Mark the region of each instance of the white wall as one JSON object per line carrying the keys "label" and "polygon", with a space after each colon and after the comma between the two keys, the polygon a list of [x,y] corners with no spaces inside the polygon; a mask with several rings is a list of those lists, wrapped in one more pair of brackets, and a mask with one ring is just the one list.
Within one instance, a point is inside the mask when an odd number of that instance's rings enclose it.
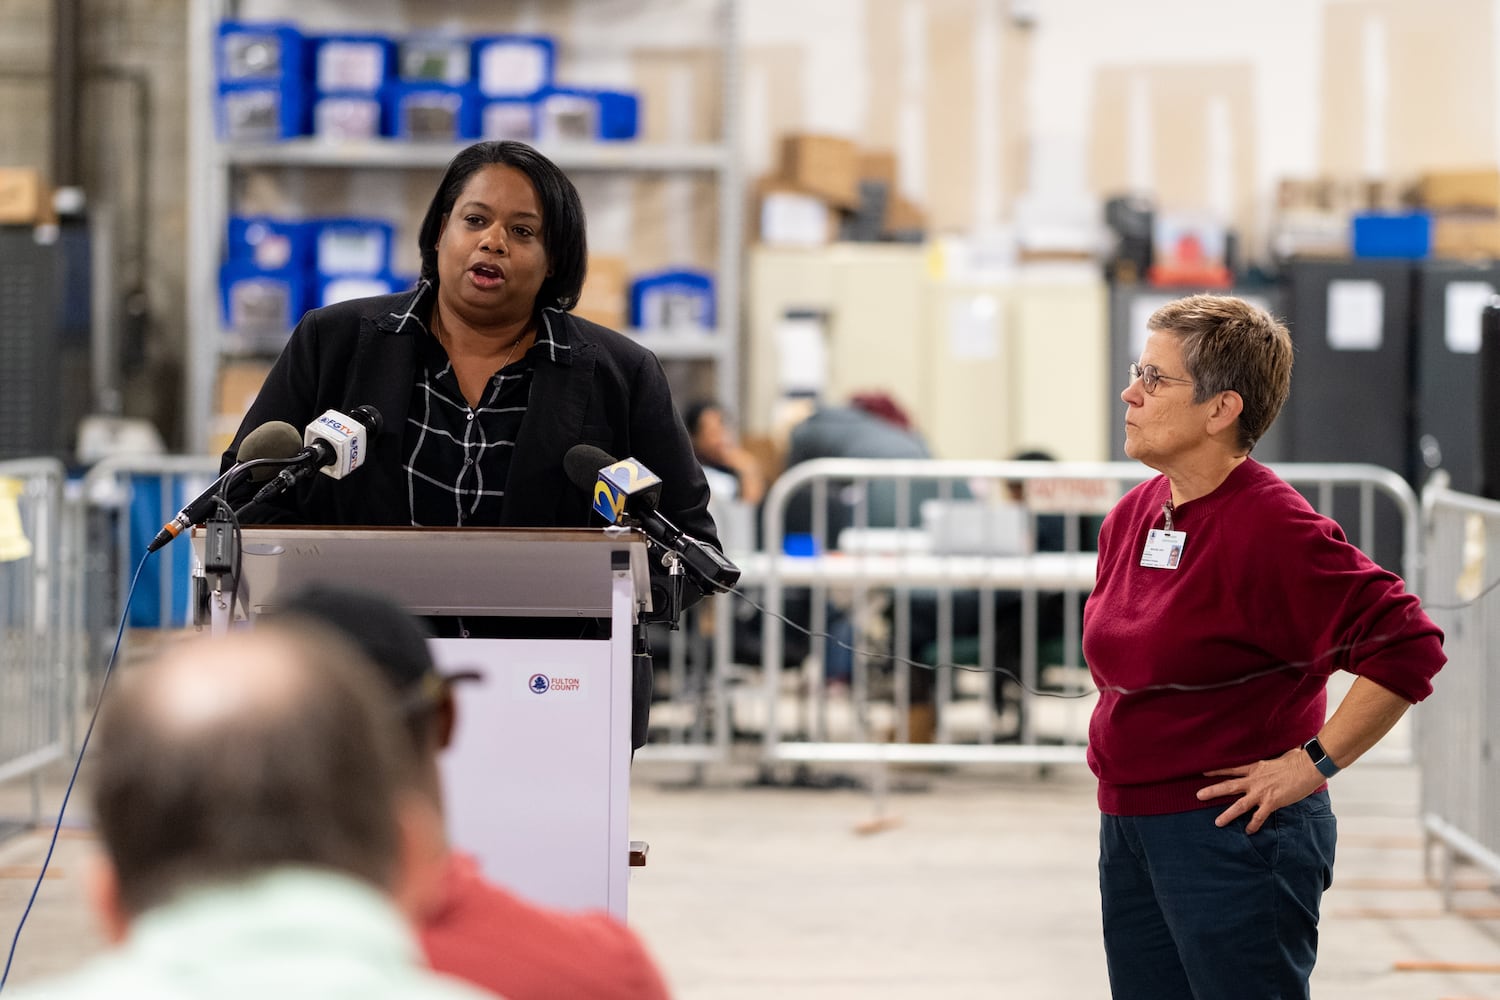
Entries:
{"label": "white wall", "polygon": [[1100,67],[1162,64],[1250,63],[1255,69],[1254,108],[1259,140],[1255,175],[1257,189],[1269,193],[1280,176],[1317,174],[1321,71],[1321,8],[1327,0],[1262,0],[1254,5],[1197,3],[1190,0],[1134,0],[1128,3],[1109,3],[1102,0],[1037,0],[1038,17],[1031,85],[1027,96],[1034,136],[1029,166],[1033,190],[1040,194],[1079,194],[1077,185],[1086,178],[1093,77]]}

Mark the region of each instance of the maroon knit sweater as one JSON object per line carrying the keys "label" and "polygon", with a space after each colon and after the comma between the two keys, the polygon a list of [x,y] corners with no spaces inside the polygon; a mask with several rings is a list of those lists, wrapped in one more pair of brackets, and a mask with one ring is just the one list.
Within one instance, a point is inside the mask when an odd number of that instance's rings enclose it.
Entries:
{"label": "maroon knit sweater", "polygon": [[[1212,782],[1204,771],[1277,757],[1317,734],[1327,717],[1325,679],[1336,669],[1352,670],[1414,703],[1431,694],[1431,679],[1445,662],[1441,634],[1397,576],[1382,569],[1346,541],[1337,523],[1316,513],[1299,493],[1256,461],[1247,458],[1213,493],[1175,508],[1174,529],[1187,533],[1177,570],[1142,568],[1139,563],[1149,529],[1165,527],[1162,506],[1171,497],[1167,478],[1158,476],[1129,492],[1114,508],[1101,527],[1097,580],[1084,611],[1084,654],[1101,693],[1091,719],[1088,760],[1099,781],[1100,810],[1111,815],[1153,815],[1203,808],[1194,793]],[[1200,692],[1157,688],[1169,685],[1228,685]]]}

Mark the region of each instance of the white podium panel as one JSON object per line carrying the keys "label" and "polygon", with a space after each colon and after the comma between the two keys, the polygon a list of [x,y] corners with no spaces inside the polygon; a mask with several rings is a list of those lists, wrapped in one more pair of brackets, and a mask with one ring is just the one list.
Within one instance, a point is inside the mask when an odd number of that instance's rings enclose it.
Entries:
{"label": "white podium panel", "polygon": [[[476,669],[484,679],[455,686],[457,725],[453,745],[440,757],[449,835],[454,846],[477,857],[486,876],[538,902],[567,909],[602,908],[624,918],[628,855],[628,797],[611,794],[612,774],[622,736],[628,746],[630,672],[612,672],[610,640],[435,639],[430,641],[440,669]],[[613,682],[626,686],[625,717],[615,720]]]}
{"label": "white podium panel", "polygon": [[601,908],[624,920],[629,869],[628,808],[633,674],[632,635],[638,610],[650,606],[645,539],[636,531],[569,529],[258,527],[243,528],[240,579],[236,584],[222,569],[211,580],[204,564],[205,534],[195,529],[193,540],[209,620],[214,630],[226,630],[241,611],[252,619],[282,606],[285,596],[312,582],[349,585],[381,593],[419,615],[609,619],[610,639],[432,639],[435,658],[441,666],[478,670],[484,680],[457,687],[458,723],[454,746],[440,758],[450,838],[455,846],[476,856],[488,876],[540,902],[568,909]]}

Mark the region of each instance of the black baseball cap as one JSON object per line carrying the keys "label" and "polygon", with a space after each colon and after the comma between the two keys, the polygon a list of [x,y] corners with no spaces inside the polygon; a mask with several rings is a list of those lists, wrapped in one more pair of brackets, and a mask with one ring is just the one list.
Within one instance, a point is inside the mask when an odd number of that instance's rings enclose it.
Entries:
{"label": "black baseball cap", "polygon": [[361,589],[318,583],[305,586],[279,599],[277,615],[304,619],[329,626],[346,636],[380,669],[409,712],[433,706],[451,683],[481,679],[480,673],[470,670],[439,672],[428,647],[429,631],[420,619],[385,596]]}

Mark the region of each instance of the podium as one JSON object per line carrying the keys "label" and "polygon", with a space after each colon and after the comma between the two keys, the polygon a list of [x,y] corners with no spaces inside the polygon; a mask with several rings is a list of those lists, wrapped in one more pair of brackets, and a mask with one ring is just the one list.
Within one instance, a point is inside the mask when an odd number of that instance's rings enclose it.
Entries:
{"label": "podium", "polygon": [[645,540],[637,531],[620,529],[342,528],[249,526],[242,529],[238,596],[227,582],[204,576],[204,531],[193,531],[195,566],[216,631],[282,606],[280,598],[312,582],[348,586],[383,594],[417,615],[595,620],[607,623],[607,638],[434,639],[431,646],[440,670],[460,668],[478,671],[483,679],[454,687],[458,718],[453,745],[440,757],[448,834],[453,847],[476,856],[486,876],[535,901],[566,909],[601,908],[624,920],[629,868],[628,806],[631,747],[632,639],[637,612],[650,602]]}

